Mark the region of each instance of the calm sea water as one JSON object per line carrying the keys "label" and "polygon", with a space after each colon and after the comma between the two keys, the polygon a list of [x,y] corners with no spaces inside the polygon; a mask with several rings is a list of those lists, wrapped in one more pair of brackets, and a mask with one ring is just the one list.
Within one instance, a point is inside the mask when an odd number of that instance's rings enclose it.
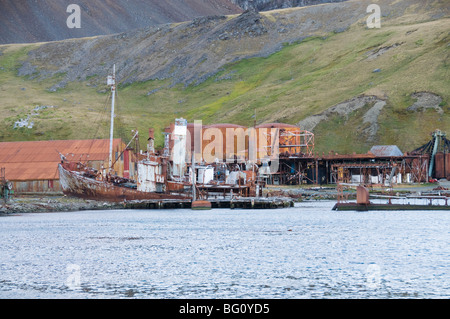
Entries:
{"label": "calm sea water", "polygon": [[91,211],[63,213],[29,214],[0,217],[0,298],[287,298],[450,298],[450,214],[444,211],[408,212],[338,212],[332,211],[333,202],[298,203],[294,208],[274,210],[240,210],[218,209],[207,211],[175,210]]}

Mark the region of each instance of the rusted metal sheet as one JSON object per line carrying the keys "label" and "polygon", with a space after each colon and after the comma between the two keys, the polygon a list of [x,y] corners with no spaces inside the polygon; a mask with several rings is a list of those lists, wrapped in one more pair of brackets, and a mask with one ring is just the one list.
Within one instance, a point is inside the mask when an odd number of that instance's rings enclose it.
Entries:
{"label": "rusted metal sheet", "polygon": [[58,193],[63,191],[60,185],[59,180],[39,180],[37,181],[12,181],[13,187],[15,194],[34,193]]}
{"label": "rusted metal sheet", "polygon": [[191,207],[194,210],[207,210],[211,209],[211,202],[206,200],[197,200],[192,202]]}
{"label": "rusted metal sheet", "polygon": [[[95,140],[78,140],[56,141],[16,142],[6,142],[0,143],[0,162],[8,171],[8,178],[12,181],[25,181],[54,180],[58,180],[58,164],[61,160],[60,153],[64,155],[68,160],[73,161],[88,162],[93,166],[98,169],[107,162],[109,151],[109,140],[103,139]],[[117,156],[124,149],[125,145],[120,139],[114,139],[114,149]],[[115,164],[114,169],[118,174],[122,176],[124,172],[124,161],[120,160]],[[135,161],[134,154],[130,154],[129,158],[130,164]],[[130,176],[135,173],[130,171]],[[134,165],[129,165],[131,169]]]}
{"label": "rusted metal sheet", "polygon": [[246,178],[246,183],[251,183],[256,181],[256,173],[253,171],[243,171],[244,174],[245,172]]}
{"label": "rusted metal sheet", "polygon": [[182,192],[184,189],[184,184],[179,182],[173,181],[168,181],[167,184],[167,191],[172,192]]}
{"label": "rusted metal sheet", "polygon": [[162,158],[158,156],[153,155],[149,155],[145,160],[140,161],[137,165],[138,169],[137,180],[137,190],[144,192],[160,192],[164,191],[166,178],[165,177],[165,171],[163,171],[164,166],[162,163]]}
{"label": "rusted metal sheet", "polygon": [[450,154],[448,153],[446,153],[445,169],[444,170],[447,180],[448,179],[450,178]]}
{"label": "rusted metal sheet", "polygon": [[369,192],[367,188],[362,186],[357,186],[357,204],[369,204]]}
{"label": "rusted metal sheet", "polygon": [[144,161],[146,162],[138,163],[138,170],[137,189],[138,191],[147,192],[154,192],[157,190],[156,183],[156,174],[158,170],[158,163],[156,162]]}
{"label": "rusted metal sheet", "polygon": [[435,177],[438,178],[446,178],[450,176],[450,154],[446,153],[445,155],[443,152],[437,152],[435,156]]}

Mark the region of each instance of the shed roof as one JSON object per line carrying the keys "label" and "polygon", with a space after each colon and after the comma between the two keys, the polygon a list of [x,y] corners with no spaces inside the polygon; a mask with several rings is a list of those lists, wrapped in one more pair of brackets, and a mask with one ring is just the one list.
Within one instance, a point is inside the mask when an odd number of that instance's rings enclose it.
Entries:
{"label": "shed roof", "polygon": [[[93,140],[69,140],[47,141],[15,142],[4,142],[0,143],[0,167],[6,167],[6,179],[14,181],[41,180],[50,180],[59,178],[57,167],[61,159],[59,153],[63,154],[68,160],[85,161],[105,161],[109,156],[109,139],[97,139]],[[121,139],[114,139],[113,144],[114,150],[122,143]]]}
{"label": "shed roof", "polygon": [[399,148],[395,145],[376,145],[371,148],[370,152],[374,154],[375,156],[380,157],[392,157],[403,156],[403,154]]}

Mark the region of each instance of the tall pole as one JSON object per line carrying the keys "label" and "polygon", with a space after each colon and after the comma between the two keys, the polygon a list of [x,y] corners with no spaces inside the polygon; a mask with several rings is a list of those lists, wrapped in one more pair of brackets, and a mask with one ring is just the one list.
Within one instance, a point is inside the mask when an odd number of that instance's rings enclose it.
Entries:
{"label": "tall pole", "polygon": [[111,88],[112,96],[111,114],[110,135],[110,140],[109,161],[109,167],[108,171],[110,172],[112,168],[113,158],[113,143],[114,123],[114,114],[115,94],[115,89],[116,91],[115,82],[115,65],[114,63],[113,70],[112,84]]}

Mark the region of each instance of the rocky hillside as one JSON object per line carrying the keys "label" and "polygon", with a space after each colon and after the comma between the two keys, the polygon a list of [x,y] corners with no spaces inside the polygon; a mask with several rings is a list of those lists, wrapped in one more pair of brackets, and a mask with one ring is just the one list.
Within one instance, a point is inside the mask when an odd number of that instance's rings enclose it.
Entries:
{"label": "rocky hillside", "polygon": [[[0,137],[4,140],[107,137],[107,92],[105,78],[115,64],[118,71],[119,90],[118,109],[124,115],[119,126],[128,132],[137,127],[143,133],[153,126],[157,133],[177,116],[190,120],[201,119],[206,123],[231,122],[244,125],[277,121],[300,125],[316,134],[316,151],[367,152],[373,144],[397,144],[403,151],[412,150],[428,141],[430,132],[438,128],[450,132],[449,50],[450,37],[448,29],[450,9],[443,0],[378,0],[382,13],[382,28],[370,29],[366,26],[368,0],[349,1],[263,12],[247,11],[241,14],[208,16],[181,23],[159,25],[118,34],[40,44],[0,46]],[[31,117],[35,126],[17,128],[16,123]],[[34,115],[36,106],[50,106]],[[162,136],[157,135],[157,142],[162,144]]]}
{"label": "rocky hillside", "polygon": [[[314,6],[289,11],[279,12],[258,13],[254,11],[247,11],[238,16],[217,15],[199,18],[184,23],[159,25],[114,35],[77,40],[70,40],[43,44],[28,54],[27,60],[19,70],[19,75],[33,78],[44,79],[64,74],[58,87],[62,87],[68,82],[95,78],[103,79],[109,70],[103,66],[116,63],[120,78],[123,84],[153,80],[161,80],[170,79],[172,85],[180,83],[187,85],[194,83],[198,84],[219,71],[223,65],[251,57],[266,57],[280,50],[285,43],[294,43],[314,35],[326,35],[330,33],[338,33],[348,29],[351,25],[362,21],[366,15],[367,1],[352,1],[341,3],[334,3],[318,7]],[[389,1],[394,3],[388,8],[392,19],[400,18],[408,7],[402,2]]]}
{"label": "rocky hillside", "polygon": [[231,0],[231,2],[237,5],[241,8],[245,10],[250,10],[265,11],[284,8],[299,7],[321,4],[325,3],[340,2],[347,0]]}
{"label": "rocky hillside", "polygon": [[[221,14],[232,14],[242,12],[240,8],[227,0],[167,0],[163,1],[155,0],[107,0],[97,1],[79,0],[75,1],[71,0],[0,0],[0,44],[17,43],[42,42],[117,33],[153,25],[186,21],[202,16]],[[74,3],[80,5],[80,14],[81,28],[68,28],[66,22],[72,11],[67,13],[67,7]]]}

